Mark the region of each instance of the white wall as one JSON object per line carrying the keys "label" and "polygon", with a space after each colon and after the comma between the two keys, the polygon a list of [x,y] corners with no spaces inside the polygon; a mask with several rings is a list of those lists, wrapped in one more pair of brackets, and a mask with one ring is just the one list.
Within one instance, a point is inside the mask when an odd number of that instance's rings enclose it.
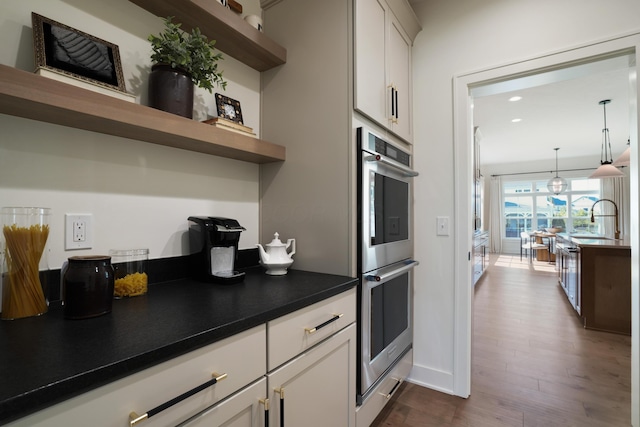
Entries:
{"label": "white wall", "polygon": [[452,2],[426,0],[413,6],[424,27],[414,44],[414,75],[415,167],[421,173],[416,182],[416,257],[422,264],[416,269],[414,367],[410,380],[450,393],[454,391],[456,346],[454,331],[456,320],[465,316],[455,312],[454,281],[458,272],[454,271],[455,234],[447,237],[436,236],[436,215],[454,218],[456,202],[454,191],[454,169],[456,157],[454,142],[453,80],[455,76],[514,63],[639,30],[640,3],[636,0],[615,0],[604,3],[596,0],[567,0],[562,2],[531,0],[512,1],[504,0],[483,1],[463,0]]}
{"label": "white wall", "polygon": [[[241,233],[240,248],[253,247],[258,241],[259,191],[259,165],[38,122],[0,114],[0,206],[45,206],[53,209],[49,250],[49,268],[59,268],[69,256],[106,253],[110,248],[149,248],[151,259],[188,254],[187,218],[190,214],[235,217],[248,231]],[[23,0],[0,2],[0,63],[29,71],[34,69],[31,21],[32,11],[115,44],[119,46],[127,89],[144,105],[147,101],[147,79],[150,68],[148,35],[163,30],[162,20],[126,0]],[[260,73],[226,55],[220,66],[228,83],[225,95],[240,100],[246,124],[259,134]],[[64,213],[92,213],[94,217],[94,244],[92,250],[64,251]],[[216,112],[213,95],[201,89],[196,89],[196,119]],[[248,9],[260,14],[258,0],[251,0]]]}

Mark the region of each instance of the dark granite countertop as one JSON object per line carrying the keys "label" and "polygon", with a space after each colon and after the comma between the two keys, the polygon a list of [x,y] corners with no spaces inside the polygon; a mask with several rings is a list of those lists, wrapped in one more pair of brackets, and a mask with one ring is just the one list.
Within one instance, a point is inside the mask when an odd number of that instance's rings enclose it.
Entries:
{"label": "dark granite countertop", "polygon": [[210,284],[187,279],[151,284],[146,296],[114,300],[112,313],[95,318],[82,320],[66,320],[60,307],[38,317],[0,322],[0,424],[14,420],[121,378],[338,294],[356,286],[356,278],[292,270],[286,276],[269,276],[259,267],[249,269],[243,283],[229,285]]}

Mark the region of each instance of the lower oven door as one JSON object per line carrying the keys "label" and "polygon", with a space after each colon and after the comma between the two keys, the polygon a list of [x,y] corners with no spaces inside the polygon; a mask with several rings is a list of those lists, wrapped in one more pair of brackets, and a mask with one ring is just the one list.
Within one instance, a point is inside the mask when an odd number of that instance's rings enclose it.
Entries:
{"label": "lower oven door", "polygon": [[368,391],[396,362],[412,346],[413,332],[412,326],[413,313],[412,270],[419,262],[412,260],[406,260],[363,274],[361,282],[360,329],[360,377],[358,395],[358,400],[363,400]]}

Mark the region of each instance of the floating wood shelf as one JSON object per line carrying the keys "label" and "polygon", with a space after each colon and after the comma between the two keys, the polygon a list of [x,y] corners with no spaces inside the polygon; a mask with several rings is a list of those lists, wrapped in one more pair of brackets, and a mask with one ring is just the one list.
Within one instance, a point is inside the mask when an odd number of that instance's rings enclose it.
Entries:
{"label": "floating wood shelf", "polygon": [[137,140],[254,163],[267,163],[285,160],[285,147],[244,135],[219,129],[213,126],[134,103],[125,101],[4,65],[0,65],[0,113]]}
{"label": "floating wood shelf", "polygon": [[165,18],[169,16],[175,17],[174,22],[182,23],[181,29],[189,32],[197,26],[209,39],[216,40],[216,48],[226,54],[259,71],[264,71],[286,63],[286,49],[250,25],[240,17],[214,0],[130,0],[131,2],[160,17]]}

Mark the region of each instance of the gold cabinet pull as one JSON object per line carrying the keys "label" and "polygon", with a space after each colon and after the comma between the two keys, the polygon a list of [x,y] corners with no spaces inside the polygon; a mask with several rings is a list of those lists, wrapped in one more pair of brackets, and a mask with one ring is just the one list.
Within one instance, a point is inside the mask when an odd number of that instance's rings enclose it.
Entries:
{"label": "gold cabinet pull", "polygon": [[314,333],[320,329],[336,321],[340,318],[343,317],[344,313],[340,313],[342,314],[334,314],[332,318],[312,328],[305,328],[305,332],[310,335]]}
{"label": "gold cabinet pull", "polygon": [[397,87],[393,84],[386,86],[391,89],[391,117],[390,119],[392,123],[397,124],[398,122],[398,92]]}
{"label": "gold cabinet pull", "polygon": [[396,383],[388,394],[382,393],[378,393],[383,396],[388,400],[391,398],[397,389],[403,382],[403,379],[391,378],[396,381]]}
{"label": "gold cabinet pull", "polygon": [[269,401],[268,397],[263,399],[259,399],[260,405],[261,403],[264,407],[264,427],[269,427]]}
{"label": "gold cabinet pull", "polygon": [[281,387],[279,388],[275,388],[274,391],[280,395],[280,427],[284,427],[285,426],[284,415],[284,409],[285,411],[284,402],[284,389],[285,388]]}
{"label": "gold cabinet pull", "polygon": [[152,417],[178,403],[211,386],[227,378],[227,374],[212,373],[213,378],[210,380],[178,396],[152,409],[141,415],[139,415],[135,412],[131,412],[129,415],[130,421],[130,426],[134,426],[147,419]]}

